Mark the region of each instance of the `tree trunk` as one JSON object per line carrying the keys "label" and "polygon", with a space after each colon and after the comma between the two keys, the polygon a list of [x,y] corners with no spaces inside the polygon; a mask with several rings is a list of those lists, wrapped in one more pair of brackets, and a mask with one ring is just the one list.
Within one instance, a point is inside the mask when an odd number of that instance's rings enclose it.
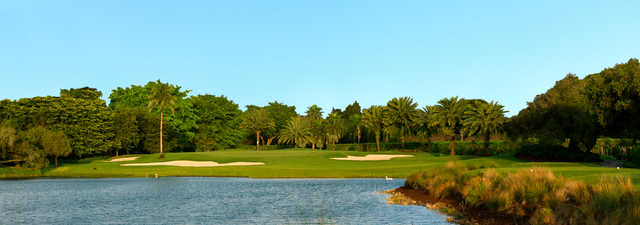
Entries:
{"label": "tree trunk", "polygon": [[58,168],[58,158],[57,154],[54,158],[55,163],[55,167]]}
{"label": "tree trunk", "polygon": [[266,144],[267,146],[271,145],[272,141],[274,140],[276,136],[275,136],[268,138]]}
{"label": "tree trunk", "polygon": [[381,149],[380,146],[380,133],[378,130],[375,134],[376,142],[377,150],[379,153]]}
{"label": "tree trunk", "polygon": [[259,150],[260,136],[260,131],[256,131],[256,150],[259,151],[260,149]]}
{"label": "tree trunk", "polygon": [[401,146],[404,151],[405,148],[405,137],[404,133],[401,137]]}
{"label": "tree trunk", "polygon": [[432,152],[432,142],[430,138],[428,138],[428,151],[431,152]]}
{"label": "tree trunk", "polygon": [[358,125],[357,130],[357,141],[359,148],[360,151],[363,151],[362,145],[360,145],[361,133],[360,127]]}
{"label": "tree trunk", "polygon": [[119,155],[119,152],[120,151],[116,150],[116,159]]}
{"label": "tree trunk", "polygon": [[451,138],[453,139],[450,139],[450,152],[451,156],[455,156],[455,148],[454,141],[455,143],[455,138]]}
{"label": "tree trunk", "polygon": [[162,158],[163,150],[163,113],[161,110],[160,130],[160,155]]}
{"label": "tree trunk", "polygon": [[315,150],[315,143],[312,143],[312,150]]}
{"label": "tree trunk", "polygon": [[487,132],[485,134],[484,140],[485,138],[484,142],[485,141],[484,145],[485,149],[485,154],[489,155],[490,139],[490,134],[491,133]]}

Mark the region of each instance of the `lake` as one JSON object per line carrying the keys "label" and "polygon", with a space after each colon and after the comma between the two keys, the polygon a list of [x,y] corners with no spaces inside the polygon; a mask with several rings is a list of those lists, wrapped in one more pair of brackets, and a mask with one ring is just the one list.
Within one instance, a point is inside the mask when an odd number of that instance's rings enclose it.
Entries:
{"label": "lake", "polygon": [[390,205],[385,202],[388,195],[375,192],[395,188],[403,185],[404,179],[396,179],[389,181],[382,179],[259,179],[237,178],[173,177],[163,177],[159,179],[138,178],[0,180],[0,224],[148,224],[152,223],[187,224],[447,224],[445,216],[421,206]]}

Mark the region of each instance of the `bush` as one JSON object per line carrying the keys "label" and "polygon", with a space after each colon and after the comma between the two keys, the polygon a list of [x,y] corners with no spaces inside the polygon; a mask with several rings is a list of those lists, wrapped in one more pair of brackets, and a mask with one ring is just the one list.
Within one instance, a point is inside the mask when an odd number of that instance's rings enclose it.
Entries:
{"label": "bush", "polygon": [[[283,149],[294,148],[294,145],[260,145],[260,151],[265,150],[278,150]],[[256,150],[256,146],[254,145],[241,145],[236,148],[240,149],[255,150]]]}
{"label": "bush", "polygon": [[603,178],[601,182],[594,185],[582,182],[572,181],[556,175],[544,168],[530,168],[507,174],[500,174],[491,168],[481,173],[470,173],[469,167],[465,167],[459,164],[449,163],[446,167],[435,170],[416,173],[409,176],[405,183],[405,187],[422,190],[437,199],[446,199],[458,202],[458,211],[467,212],[475,212],[481,216],[513,218],[515,223],[520,224],[634,224],[640,220],[640,194],[635,191],[630,179],[621,177]]}
{"label": "bush", "polygon": [[589,152],[569,151],[569,149],[563,146],[559,145],[545,144],[540,143],[538,144],[525,144],[520,147],[517,151],[516,157],[537,161],[559,161],[582,162],[597,162],[601,161],[600,156],[594,153]]}
{"label": "bush", "polygon": [[640,166],[640,146],[638,145],[633,148],[636,149],[631,152],[631,162],[637,166]]}

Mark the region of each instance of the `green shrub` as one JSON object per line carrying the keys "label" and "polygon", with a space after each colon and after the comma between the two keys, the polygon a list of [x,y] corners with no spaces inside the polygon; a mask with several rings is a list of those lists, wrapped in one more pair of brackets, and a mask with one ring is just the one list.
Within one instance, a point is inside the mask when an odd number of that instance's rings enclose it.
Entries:
{"label": "green shrub", "polygon": [[563,146],[559,145],[546,144],[542,143],[536,143],[534,144],[525,144],[520,147],[517,152],[517,156],[528,158],[535,160],[546,161],[561,161],[584,162],[597,162],[601,161],[600,155],[593,153],[589,152],[571,151],[567,148]]}

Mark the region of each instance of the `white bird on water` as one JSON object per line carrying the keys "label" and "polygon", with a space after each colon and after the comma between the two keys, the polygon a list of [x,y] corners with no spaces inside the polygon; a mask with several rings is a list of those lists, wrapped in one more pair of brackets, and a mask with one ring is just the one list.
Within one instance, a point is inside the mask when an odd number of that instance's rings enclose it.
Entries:
{"label": "white bird on water", "polygon": [[385,176],[385,180],[389,181],[392,180],[394,179],[387,176]]}

